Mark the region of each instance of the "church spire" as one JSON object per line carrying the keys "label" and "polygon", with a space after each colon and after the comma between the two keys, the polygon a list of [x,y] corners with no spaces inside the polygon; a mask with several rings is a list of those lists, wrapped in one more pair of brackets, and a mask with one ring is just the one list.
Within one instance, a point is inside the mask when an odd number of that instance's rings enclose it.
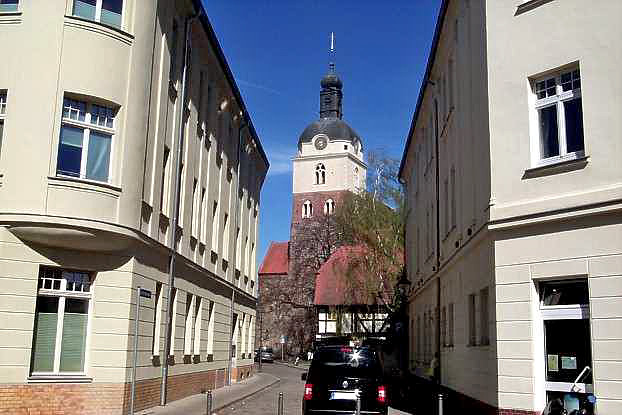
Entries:
{"label": "church spire", "polygon": [[334,45],[334,33],[331,31],[330,46],[330,56],[331,60],[329,64],[329,72],[321,79],[320,104],[320,118],[342,118],[342,83],[336,73],[334,59],[335,50]]}

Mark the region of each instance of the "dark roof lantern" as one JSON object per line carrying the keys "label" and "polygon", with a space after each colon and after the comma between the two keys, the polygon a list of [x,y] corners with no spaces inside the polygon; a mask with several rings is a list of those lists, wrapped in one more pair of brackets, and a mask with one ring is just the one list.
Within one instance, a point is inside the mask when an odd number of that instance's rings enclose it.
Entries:
{"label": "dark roof lantern", "polygon": [[298,144],[299,150],[303,143],[308,143],[312,142],[313,138],[320,134],[327,136],[330,141],[335,140],[345,140],[349,141],[353,144],[358,141],[361,141],[358,135],[346,122],[342,120],[342,100],[343,96],[342,91],[343,83],[335,71],[335,67],[334,63],[330,63],[328,73],[321,79],[320,104],[320,118],[307,126],[299,138]]}

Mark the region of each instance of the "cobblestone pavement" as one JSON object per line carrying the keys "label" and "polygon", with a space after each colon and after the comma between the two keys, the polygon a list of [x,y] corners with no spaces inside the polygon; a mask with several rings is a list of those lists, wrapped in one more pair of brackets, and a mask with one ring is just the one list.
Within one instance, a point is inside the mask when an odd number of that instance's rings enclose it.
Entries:
{"label": "cobblestone pavement", "polygon": [[[284,415],[301,415],[301,405],[304,383],[300,378],[302,370],[278,364],[263,364],[263,371],[271,374],[280,378],[280,382],[255,395],[220,410],[217,415],[277,415],[277,405],[279,392],[283,392],[284,396]],[[407,413],[389,409],[389,415],[408,415]]]}

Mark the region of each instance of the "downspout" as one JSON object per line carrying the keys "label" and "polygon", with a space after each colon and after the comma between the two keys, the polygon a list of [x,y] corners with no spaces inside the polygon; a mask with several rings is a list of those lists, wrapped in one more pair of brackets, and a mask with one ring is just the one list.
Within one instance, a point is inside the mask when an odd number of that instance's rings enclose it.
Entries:
{"label": "downspout", "polygon": [[440,333],[441,329],[441,323],[440,319],[441,311],[441,294],[440,271],[440,266],[441,262],[440,257],[440,250],[441,246],[440,237],[440,177],[439,140],[439,118],[438,101],[435,100],[434,105],[435,115],[435,153],[436,161],[435,165],[436,169],[435,179],[436,193],[436,274],[437,278],[436,303],[436,321],[437,325],[436,330],[436,347],[438,371],[439,376],[437,380],[440,385],[441,361],[441,337]]}
{"label": "downspout", "polygon": [[[233,265],[232,269],[233,273],[232,283],[234,283],[237,267],[237,248],[241,234],[241,230],[239,223],[239,216],[240,200],[239,195],[241,188],[240,172],[241,168],[242,131],[243,129],[248,127],[248,124],[242,121],[238,131],[237,160],[237,190],[235,196],[235,230],[236,238],[234,242],[233,253]],[[233,317],[234,313],[235,295],[236,288],[234,284],[233,285],[230,309],[230,314],[229,318],[232,337],[235,330]],[[232,338],[230,338],[228,344],[229,355],[227,375],[228,385],[232,384]],[[243,278],[241,274],[239,278]],[[240,232],[237,231],[240,228]]]}
{"label": "downspout", "polygon": [[201,13],[201,9],[193,16],[187,17],[185,21],[185,30],[181,94],[181,103],[179,111],[179,128],[177,152],[177,157],[175,165],[175,170],[176,174],[174,199],[175,205],[174,212],[171,223],[169,242],[169,250],[170,254],[169,263],[168,289],[167,304],[167,317],[165,323],[165,331],[164,356],[162,363],[162,376],[160,396],[160,405],[166,405],[167,399],[167,390],[169,367],[169,357],[171,345],[171,340],[172,324],[171,324],[173,300],[172,296],[175,276],[174,272],[176,253],[175,248],[180,206],[181,172],[181,161],[183,154],[185,127],[184,119],[186,106],[188,57],[188,52],[190,40],[190,30],[192,21],[198,18]]}

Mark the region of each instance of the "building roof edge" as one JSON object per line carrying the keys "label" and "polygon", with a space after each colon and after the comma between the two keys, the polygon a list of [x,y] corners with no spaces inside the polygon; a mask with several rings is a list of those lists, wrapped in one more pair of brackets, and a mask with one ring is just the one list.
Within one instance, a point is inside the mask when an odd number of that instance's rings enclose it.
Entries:
{"label": "building roof edge", "polygon": [[411,141],[412,136],[414,132],[414,127],[420,111],[425,91],[429,80],[431,69],[434,64],[442,27],[445,19],[448,6],[450,0],[443,0],[439,12],[436,23],[434,35],[427,61],[426,69],[419,92],[417,102],[404,148],[403,153],[398,172],[398,178],[402,179],[403,175],[403,170],[406,162],[407,154]]}

